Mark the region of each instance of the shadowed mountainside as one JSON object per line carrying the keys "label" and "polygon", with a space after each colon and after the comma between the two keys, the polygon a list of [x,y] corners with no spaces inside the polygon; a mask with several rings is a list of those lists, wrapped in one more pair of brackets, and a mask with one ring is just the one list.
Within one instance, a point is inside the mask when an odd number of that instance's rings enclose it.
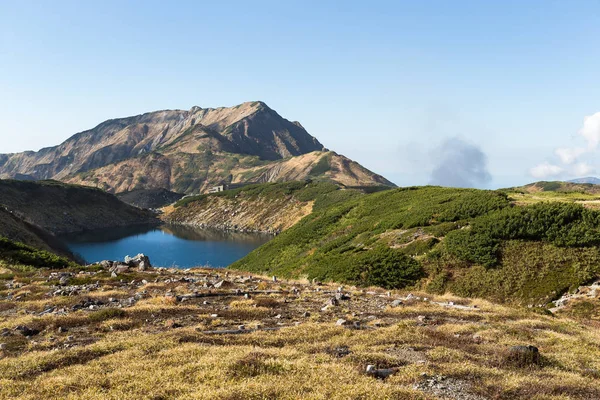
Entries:
{"label": "shadowed mountainside", "polygon": [[60,183],[55,181],[30,182],[26,181],[0,180],[0,205],[4,206],[16,216],[26,222],[37,226],[56,234],[117,226],[121,226],[152,222],[156,219],[151,212],[142,210],[124,203],[112,195],[97,189]]}

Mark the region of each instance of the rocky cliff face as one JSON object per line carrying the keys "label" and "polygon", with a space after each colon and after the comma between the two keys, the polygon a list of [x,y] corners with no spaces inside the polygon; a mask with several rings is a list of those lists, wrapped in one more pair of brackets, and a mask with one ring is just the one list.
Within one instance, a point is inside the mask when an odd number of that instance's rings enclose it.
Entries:
{"label": "rocky cliff face", "polygon": [[[286,120],[262,102],[249,102],[228,108],[204,109],[195,106],[190,110],[168,110],[106,121],[92,129],[75,135],[60,145],[35,152],[27,152],[0,156],[0,178],[37,179],[52,179],[98,187],[111,192],[161,188],[182,193],[196,193],[204,191],[209,187],[221,183],[280,181],[318,176],[358,185],[392,184],[344,157],[326,153],[324,147],[298,123]],[[311,153],[316,155],[297,159]],[[326,154],[327,160],[320,161]],[[321,168],[315,168],[318,162]]]}
{"label": "rocky cliff face", "polygon": [[204,199],[179,208],[169,207],[165,209],[166,213],[162,217],[165,222],[176,224],[210,228],[221,230],[241,232],[255,232],[275,234],[287,229],[312,212],[313,201],[299,201],[291,196],[280,196],[262,197],[246,196],[242,194],[235,198],[229,198],[209,195]]}

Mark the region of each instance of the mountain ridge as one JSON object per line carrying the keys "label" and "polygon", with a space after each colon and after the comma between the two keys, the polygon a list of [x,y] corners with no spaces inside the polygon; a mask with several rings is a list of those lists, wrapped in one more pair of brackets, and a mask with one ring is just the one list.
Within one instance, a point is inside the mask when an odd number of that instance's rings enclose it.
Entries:
{"label": "mountain ridge", "polygon": [[[88,130],[77,133],[59,145],[42,149],[37,152],[26,152],[0,155],[0,178],[51,179],[97,187],[115,193],[140,189],[163,189],[184,193],[198,193],[221,183],[252,183],[264,181],[291,180],[286,177],[267,173],[270,178],[255,174],[257,168],[317,152],[327,153],[327,149],[304,129],[300,123],[287,120],[260,100],[231,107],[203,108],[195,106],[188,110],[160,110],[134,116],[107,120]],[[344,184],[358,185],[394,185],[390,181],[333,152],[324,162],[322,157],[304,158],[303,173],[293,175],[293,179],[322,177],[331,180],[334,175],[342,176]],[[322,165],[317,176],[311,175],[313,162]],[[324,174],[332,169],[331,160],[339,166],[335,173]],[[232,175],[234,169],[239,176]]]}
{"label": "mountain ridge", "polygon": [[600,179],[596,177],[593,177],[590,176],[586,177],[578,178],[570,180],[566,182],[572,183],[585,184],[589,184],[600,185]]}

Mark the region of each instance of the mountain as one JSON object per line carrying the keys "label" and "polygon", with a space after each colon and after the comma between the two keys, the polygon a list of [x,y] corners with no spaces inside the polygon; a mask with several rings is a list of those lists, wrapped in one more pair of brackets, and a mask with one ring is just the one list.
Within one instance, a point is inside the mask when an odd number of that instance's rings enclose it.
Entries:
{"label": "mountain", "polygon": [[[156,221],[152,213],[129,205],[122,202],[113,195],[98,189],[61,183],[54,181],[41,181],[37,182],[6,180],[0,180],[0,204],[15,217],[28,224],[47,231],[53,234],[58,234],[95,229],[154,222]],[[7,236],[11,239],[23,242],[42,248],[31,241],[21,239],[15,228],[15,233],[10,235],[0,231],[0,235]],[[16,222],[9,225],[21,224]],[[2,221],[7,225],[8,221]]]}
{"label": "mountain", "polygon": [[586,177],[582,178],[579,178],[567,181],[570,183],[589,184],[600,185],[600,179],[595,177]]}
{"label": "mountain", "polygon": [[500,189],[505,192],[520,192],[524,194],[537,194],[541,195],[542,191],[549,195],[558,195],[561,193],[585,193],[595,195],[600,193],[600,186],[591,183],[567,181],[540,181],[538,182],[534,182],[523,186],[504,189]]}
{"label": "mountain", "polygon": [[321,178],[352,186],[389,185],[393,184],[343,156],[328,151],[297,122],[290,122],[262,102],[254,101],[233,107],[207,108],[194,107],[190,110],[164,110],[131,117],[108,120],[90,130],[76,134],[60,145],[33,152],[0,155],[0,178],[51,179],[97,187],[116,193],[141,189],[164,189],[181,193],[198,193],[218,184],[284,181],[294,179]]}

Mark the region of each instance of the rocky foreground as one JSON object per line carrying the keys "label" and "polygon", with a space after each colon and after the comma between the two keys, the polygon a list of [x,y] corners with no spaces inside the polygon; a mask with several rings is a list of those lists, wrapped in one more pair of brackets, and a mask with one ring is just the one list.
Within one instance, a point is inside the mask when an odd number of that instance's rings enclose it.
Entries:
{"label": "rocky foreground", "polygon": [[291,398],[520,399],[600,399],[600,333],[596,324],[537,314],[531,310],[503,307],[482,301],[373,289],[364,289],[312,282],[289,281],[215,269],[176,270],[150,267],[148,259],[141,256],[122,263],[107,262],[77,269],[55,271],[5,265],[0,266],[0,398],[94,398],[134,398],[138,399],[199,398],[215,399]]}

